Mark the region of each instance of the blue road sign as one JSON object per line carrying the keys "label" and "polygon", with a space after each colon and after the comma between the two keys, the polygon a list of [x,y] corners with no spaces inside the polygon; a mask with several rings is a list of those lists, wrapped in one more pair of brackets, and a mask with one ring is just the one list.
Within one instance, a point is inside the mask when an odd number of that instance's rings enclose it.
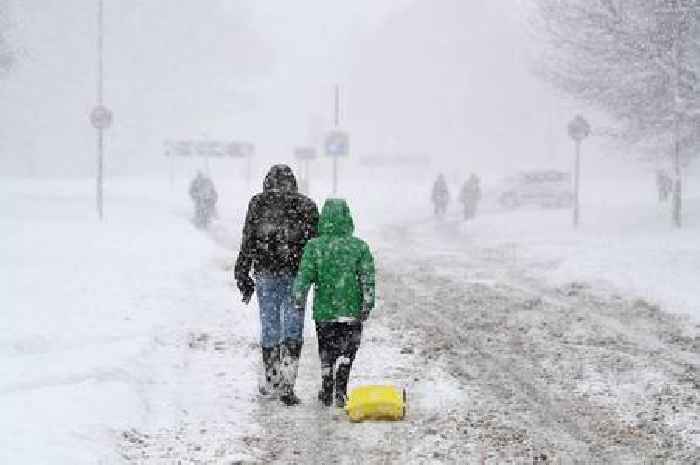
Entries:
{"label": "blue road sign", "polygon": [[326,135],[325,142],[325,152],[327,157],[345,157],[349,155],[349,136],[346,132],[340,131],[331,131]]}

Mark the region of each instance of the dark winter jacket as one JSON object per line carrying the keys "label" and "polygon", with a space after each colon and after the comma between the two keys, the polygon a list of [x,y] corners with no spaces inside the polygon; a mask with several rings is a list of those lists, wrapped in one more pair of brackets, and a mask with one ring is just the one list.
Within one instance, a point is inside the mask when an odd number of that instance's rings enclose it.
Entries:
{"label": "dark winter jacket", "polygon": [[459,200],[462,204],[467,205],[471,205],[477,203],[481,198],[481,191],[479,179],[475,176],[471,176],[463,185],[459,195]]}
{"label": "dark winter jacket", "polygon": [[294,287],[295,305],[300,307],[305,304],[307,293],[311,286],[315,285],[313,312],[313,318],[317,321],[333,321],[342,318],[359,318],[361,310],[370,311],[374,305],[375,283],[375,269],[372,255],[367,243],[353,236],[354,227],[348,204],[342,199],[329,199],[324,203],[319,226],[320,236],[310,241],[305,247],[302,262]]}
{"label": "dark winter jacket", "polygon": [[296,274],[304,247],[308,240],[317,236],[318,210],[314,202],[297,191],[297,183],[291,169],[285,165],[276,165],[271,168],[264,181],[263,192],[254,196],[249,204],[243,232],[241,245],[235,268],[235,274],[237,281],[248,278],[252,266],[254,273],[273,274]]}
{"label": "dark winter jacket", "polygon": [[445,179],[443,175],[440,175],[436,180],[433,186],[431,197],[432,202],[435,204],[442,204],[446,205],[449,201],[449,190]]}
{"label": "dark winter jacket", "polygon": [[218,195],[211,179],[198,172],[196,177],[191,182],[189,190],[189,194],[195,203],[202,203],[215,204],[218,199]]}

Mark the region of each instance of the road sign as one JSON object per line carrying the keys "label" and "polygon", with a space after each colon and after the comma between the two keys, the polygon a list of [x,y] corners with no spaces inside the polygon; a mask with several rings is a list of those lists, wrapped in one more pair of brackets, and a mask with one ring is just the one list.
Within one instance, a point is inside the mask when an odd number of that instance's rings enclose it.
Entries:
{"label": "road sign", "polygon": [[253,144],[245,142],[229,142],[210,140],[178,140],[174,141],[165,141],[165,152],[166,156],[192,157],[221,158],[229,157],[234,158],[245,158],[252,157],[255,152],[255,148]]}
{"label": "road sign", "polygon": [[109,109],[102,105],[98,105],[90,112],[90,121],[93,126],[97,129],[106,129],[110,127],[112,123],[113,117],[113,113]]}
{"label": "road sign", "polygon": [[248,158],[254,156],[255,152],[255,147],[253,144],[245,142],[229,142],[226,146],[225,151],[226,155],[230,157],[241,158]]}
{"label": "road sign", "polygon": [[165,152],[166,156],[170,156],[189,157],[193,155],[193,146],[192,141],[182,140],[178,141],[165,141]]}
{"label": "road sign", "polygon": [[591,129],[589,123],[580,115],[576,115],[572,121],[568,124],[568,132],[570,136],[575,142],[575,155],[574,178],[574,194],[573,217],[573,224],[576,229],[579,225],[580,209],[579,193],[580,191],[580,177],[581,149],[582,141],[591,134]]}
{"label": "road sign", "polygon": [[312,160],[316,158],[316,152],[315,148],[311,147],[298,147],[294,149],[294,155],[297,160]]}
{"label": "road sign", "polygon": [[589,136],[591,132],[591,129],[589,124],[581,115],[577,115],[568,125],[568,132],[571,138],[576,141],[579,142]]}
{"label": "road sign", "polygon": [[216,141],[206,140],[201,140],[196,142],[194,146],[196,155],[202,157],[210,157],[219,158],[224,156],[224,152],[222,144]]}
{"label": "road sign", "polygon": [[336,158],[349,156],[349,134],[343,131],[334,130],[327,134],[325,140],[325,150],[326,156]]}

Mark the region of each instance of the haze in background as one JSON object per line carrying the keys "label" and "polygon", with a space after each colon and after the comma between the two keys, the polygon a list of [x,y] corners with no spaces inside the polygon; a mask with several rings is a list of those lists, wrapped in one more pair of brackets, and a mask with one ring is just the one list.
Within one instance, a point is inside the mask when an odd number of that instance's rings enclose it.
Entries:
{"label": "haze in background", "polygon": [[[146,2],[105,0],[105,101],[114,111],[116,124],[107,132],[107,176],[165,170],[162,141],[171,138],[249,139],[257,145],[259,166],[274,161],[291,161],[292,146],[319,142],[322,132],[332,124],[332,91],[335,81],[342,85],[342,125],[352,133],[352,160],[371,155],[425,155],[431,159],[431,169],[481,170],[500,173],[518,167],[569,165],[568,148],[563,128],[570,111],[529,73],[523,12],[517,0],[478,3],[455,0],[269,1],[243,1],[177,2],[154,0]],[[96,1],[11,0],[9,9],[15,24],[12,36],[22,51],[16,71],[0,84],[3,111],[0,117],[0,166],[3,174],[88,176],[94,172],[95,135],[86,118],[95,101],[96,57]]]}

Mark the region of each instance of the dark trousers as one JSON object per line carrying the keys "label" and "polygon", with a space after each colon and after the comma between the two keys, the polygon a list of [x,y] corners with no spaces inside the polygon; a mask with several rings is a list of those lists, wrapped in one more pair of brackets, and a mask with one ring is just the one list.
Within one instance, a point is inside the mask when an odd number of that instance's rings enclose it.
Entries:
{"label": "dark trousers", "polygon": [[[322,375],[322,392],[327,396],[332,395],[334,384],[336,397],[343,397],[347,396],[347,386],[351,368],[361,341],[362,325],[360,321],[348,323],[328,322],[322,322],[316,321],[316,328]],[[337,370],[335,370],[336,361],[338,364]]]}

